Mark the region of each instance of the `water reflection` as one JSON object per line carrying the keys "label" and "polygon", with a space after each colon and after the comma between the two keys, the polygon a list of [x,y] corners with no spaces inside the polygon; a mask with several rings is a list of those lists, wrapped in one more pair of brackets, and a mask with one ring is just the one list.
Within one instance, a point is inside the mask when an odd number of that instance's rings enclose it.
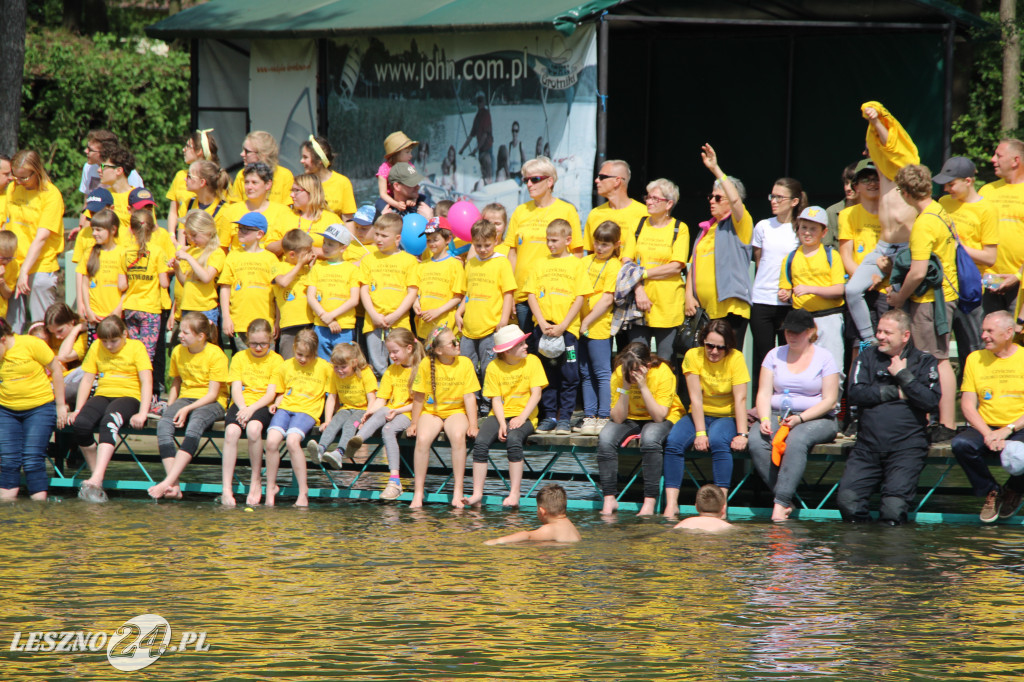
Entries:
{"label": "water reflection", "polygon": [[206,630],[210,652],[169,653],[145,670],[161,679],[444,679],[586,680],[833,679],[1010,679],[1024,668],[1020,622],[1024,531],[1015,527],[913,526],[901,528],[853,527],[836,523],[740,524],[729,534],[712,536],[670,530],[665,521],[623,515],[608,524],[595,513],[573,513],[585,540],[573,546],[484,547],[483,539],[537,525],[532,512],[489,509],[454,513],[440,506],[412,512],[400,506],[342,502],[301,511],[288,508],[222,509],[205,500],[172,504],[120,498],[101,506],[70,501],[0,506],[0,530],[8,541],[0,578],[0,634],[4,679],[114,679],[104,653],[15,653],[7,651],[15,631],[113,630],[135,615],[157,612],[175,631]]}

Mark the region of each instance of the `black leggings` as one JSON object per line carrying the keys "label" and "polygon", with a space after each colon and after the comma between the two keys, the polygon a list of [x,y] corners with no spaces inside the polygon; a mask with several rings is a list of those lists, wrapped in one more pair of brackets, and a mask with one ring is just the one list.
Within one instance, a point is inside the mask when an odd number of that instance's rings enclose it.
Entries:
{"label": "black leggings", "polygon": [[86,403],[76,418],[73,427],[77,444],[82,448],[94,444],[93,433],[99,425],[99,442],[103,444],[116,445],[121,428],[129,423],[130,418],[139,412],[140,400],[132,397],[120,397],[116,398],[93,396]]}
{"label": "black leggings", "polygon": [[[493,443],[498,440],[499,425],[496,417],[490,415],[482,422],[472,450],[473,459],[474,463],[488,463],[488,450]],[[534,426],[530,420],[526,420],[523,425],[516,429],[508,429],[506,439],[506,453],[508,462],[523,462],[523,446],[526,438],[534,432]]]}

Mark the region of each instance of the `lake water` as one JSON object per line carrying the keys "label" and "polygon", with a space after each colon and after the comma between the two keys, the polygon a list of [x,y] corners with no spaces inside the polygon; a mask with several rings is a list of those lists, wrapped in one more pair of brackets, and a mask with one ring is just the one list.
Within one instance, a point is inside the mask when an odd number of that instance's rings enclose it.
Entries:
{"label": "lake water", "polygon": [[[320,504],[304,511],[291,508],[222,509],[209,499],[159,504],[139,499],[117,498],[102,506],[72,500],[0,505],[0,529],[6,541],[0,576],[0,676],[5,680],[41,679],[280,680],[362,679],[383,680],[511,679],[520,680],[808,680],[1015,679],[1024,673],[1024,530],[1018,527],[917,525],[900,528],[854,527],[833,522],[741,523],[725,536],[672,531],[666,521],[625,515],[608,524],[597,513],[570,512],[585,539],[575,546],[483,547],[482,540],[537,524],[532,513],[489,509],[456,513],[440,505],[413,512],[403,506],[363,503]],[[204,632],[209,651],[167,652],[139,673],[121,673],[108,663],[106,652],[9,651],[16,632],[23,646],[31,631],[80,631],[113,635],[129,618],[156,613],[169,623],[175,645],[184,631]]]}

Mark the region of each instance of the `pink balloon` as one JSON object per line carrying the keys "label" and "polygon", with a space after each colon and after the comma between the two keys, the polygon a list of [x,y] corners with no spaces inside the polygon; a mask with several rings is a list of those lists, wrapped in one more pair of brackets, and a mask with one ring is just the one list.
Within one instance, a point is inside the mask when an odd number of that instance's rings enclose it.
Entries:
{"label": "pink balloon", "polygon": [[465,200],[460,200],[451,206],[447,218],[450,227],[455,236],[464,241],[471,242],[471,229],[474,223],[480,219],[480,212],[472,202]]}

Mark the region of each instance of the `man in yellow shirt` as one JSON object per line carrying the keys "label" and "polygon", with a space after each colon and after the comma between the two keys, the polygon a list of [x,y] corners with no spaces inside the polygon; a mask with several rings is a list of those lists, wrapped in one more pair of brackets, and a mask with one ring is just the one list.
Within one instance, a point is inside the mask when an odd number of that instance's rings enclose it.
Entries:
{"label": "man in yellow shirt", "polygon": [[955,409],[956,381],[949,358],[949,329],[947,324],[942,334],[941,324],[935,313],[936,293],[931,289],[920,295],[914,294],[926,276],[930,258],[936,255],[943,269],[942,293],[944,297],[946,321],[951,321],[958,297],[958,280],[956,264],[956,243],[952,232],[953,224],[945,210],[932,197],[932,179],[930,171],[923,165],[911,164],[900,169],[896,176],[897,187],[905,202],[919,213],[913,224],[910,237],[911,265],[900,289],[889,294],[888,301],[891,308],[903,308],[909,299],[908,313],[911,317],[911,331],[914,344],[917,348],[934,356],[938,362],[937,366],[942,395],[939,404],[939,423],[928,432],[932,443],[947,441],[955,435]]}
{"label": "man in yellow shirt", "polygon": [[595,179],[596,192],[607,201],[591,210],[586,221],[584,231],[584,250],[594,253],[594,243],[593,234],[598,225],[605,221],[612,221],[619,225],[621,231],[623,252],[632,252],[634,239],[640,220],[647,215],[646,205],[630,198],[628,194],[628,186],[631,176],[631,171],[627,162],[619,160],[610,160],[603,163]]}
{"label": "man in yellow shirt", "polygon": [[1021,388],[1021,378],[1024,374],[1024,349],[1013,342],[1014,324],[1012,316],[1007,311],[996,311],[984,317],[981,336],[986,347],[969,355],[965,366],[961,397],[961,408],[970,428],[954,437],[951,446],[954,454],[970,481],[976,495],[986,497],[979,519],[989,524],[999,518],[1011,518],[1020,504],[1024,487],[1024,475],[1012,476],[1003,487],[998,484],[989,470],[986,459],[996,456],[1011,441],[1024,442],[1024,392]]}
{"label": "man in yellow shirt", "polygon": [[985,315],[999,309],[1010,311],[1015,310],[1020,278],[1020,271],[1024,261],[1024,142],[1010,137],[999,142],[991,160],[995,173],[999,179],[982,187],[978,194],[995,202],[999,216],[999,244],[994,272],[1002,275],[1001,284],[993,290],[984,290],[982,306]]}

